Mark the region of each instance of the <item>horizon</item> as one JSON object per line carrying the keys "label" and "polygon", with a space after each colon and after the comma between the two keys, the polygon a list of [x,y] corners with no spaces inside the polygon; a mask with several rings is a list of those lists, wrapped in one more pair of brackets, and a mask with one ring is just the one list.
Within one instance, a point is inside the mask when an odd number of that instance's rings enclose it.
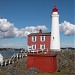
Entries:
{"label": "horizon", "polygon": [[74,4],[75,0],[73,1],[69,0],[68,2],[68,0],[64,1],[66,0],[61,1],[45,0],[31,0],[33,1],[27,0],[22,0],[24,1],[18,0],[20,1],[16,0],[12,0],[14,1],[6,0],[8,1],[1,0],[0,3],[0,10],[1,8],[0,17],[0,48],[8,47],[13,48],[25,48],[27,45],[27,35],[33,32],[39,32],[37,31],[41,28],[44,32],[51,32],[51,15],[50,15],[52,12],[53,7],[55,4],[57,8],[60,15],[60,35],[61,43],[61,47],[71,47],[75,48],[75,38],[74,40],[75,34],[75,26],[74,15],[75,17],[74,10]]}

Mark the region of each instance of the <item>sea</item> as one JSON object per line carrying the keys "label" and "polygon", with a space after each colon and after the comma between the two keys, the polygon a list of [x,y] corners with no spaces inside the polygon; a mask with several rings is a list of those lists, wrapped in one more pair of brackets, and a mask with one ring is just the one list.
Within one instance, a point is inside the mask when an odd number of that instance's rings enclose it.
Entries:
{"label": "sea", "polygon": [[0,52],[0,53],[3,57],[4,59],[9,58],[13,55],[20,52],[20,51],[11,50],[7,51],[3,51],[5,50],[1,51]]}

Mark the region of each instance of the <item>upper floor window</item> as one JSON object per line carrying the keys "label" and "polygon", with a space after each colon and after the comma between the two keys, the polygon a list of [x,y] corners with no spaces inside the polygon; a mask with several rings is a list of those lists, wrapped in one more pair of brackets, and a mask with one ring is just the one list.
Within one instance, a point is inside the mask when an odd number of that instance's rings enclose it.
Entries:
{"label": "upper floor window", "polygon": [[44,42],[45,40],[45,36],[40,36],[40,41]]}
{"label": "upper floor window", "polygon": [[32,36],[32,42],[35,42],[36,40],[36,36]]}

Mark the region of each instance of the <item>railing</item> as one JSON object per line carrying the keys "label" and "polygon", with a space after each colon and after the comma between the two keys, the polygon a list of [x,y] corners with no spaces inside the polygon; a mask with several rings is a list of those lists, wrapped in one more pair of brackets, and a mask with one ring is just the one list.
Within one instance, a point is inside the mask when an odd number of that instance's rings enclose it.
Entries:
{"label": "railing", "polygon": [[33,53],[39,54],[40,53],[45,54],[49,52],[49,50],[47,49],[39,49],[35,50],[29,50],[28,54],[29,53],[35,54]]}
{"label": "railing", "polygon": [[3,60],[3,63],[0,63],[0,66],[5,66],[15,63],[15,61],[19,61],[18,60],[27,56],[27,54],[31,54],[29,53],[35,54],[36,53],[37,54],[42,53],[40,54],[45,54],[49,53],[49,50],[48,49],[44,49],[40,50],[42,49],[38,49],[36,50],[31,50],[28,52],[21,51],[20,53],[13,54],[11,57],[11,58]]}
{"label": "railing", "polygon": [[15,61],[18,61],[18,59],[23,58],[28,55],[26,54],[28,53],[22,52],[18,53],[17,53],[12,56],[11,57],[11,58],[3,60],[3,63],[0,63],[0,66],[4,66],[9,65],[15,63]]}

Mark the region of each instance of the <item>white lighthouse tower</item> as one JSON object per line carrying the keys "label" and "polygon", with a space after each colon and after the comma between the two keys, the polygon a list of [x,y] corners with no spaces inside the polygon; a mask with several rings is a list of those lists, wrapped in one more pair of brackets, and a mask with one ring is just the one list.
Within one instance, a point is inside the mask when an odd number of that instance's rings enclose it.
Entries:
{"label": "white lighthouse tower", "polygon": [[52,23],[51,36],[51,43],[50,47],[51,51],[60,51],[60,38],[59,25],[59,17],[58,8],[57,10],[56,6],[54,6],[51,16],[52,16]]}

